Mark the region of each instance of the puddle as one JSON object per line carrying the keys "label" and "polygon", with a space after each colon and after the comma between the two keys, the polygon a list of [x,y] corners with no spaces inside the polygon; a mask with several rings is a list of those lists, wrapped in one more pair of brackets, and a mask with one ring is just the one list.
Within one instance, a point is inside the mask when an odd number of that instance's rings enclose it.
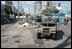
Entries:
{"label": "puddle", "polygon": [[27,45],[19,45],[18,48],[39,48],[35,45],[31,45],[33,44],[29,45],[31,44]]}
{"label": "puddle", "polygon": [[9,36],[9,34],[7,35],[3,35],[0,37],[4,37]]}
{"label": "puddle", "polygon": [[17,38],[21,36],[19,36],[14,36],[11,38]]}
{"label": "puddle", "polygon": [[1,41],[1,43],[6,42],[8,42],[8,40],[4,40],[6,41]]}
{"label": "puddle", "polygon": [[18,40],[14,41],[17,43],[20,43],[20,41]]}
{"label": "puddle", "polygon": [[1,43],[5,43],[8,42],[8,38],[1,38]]}

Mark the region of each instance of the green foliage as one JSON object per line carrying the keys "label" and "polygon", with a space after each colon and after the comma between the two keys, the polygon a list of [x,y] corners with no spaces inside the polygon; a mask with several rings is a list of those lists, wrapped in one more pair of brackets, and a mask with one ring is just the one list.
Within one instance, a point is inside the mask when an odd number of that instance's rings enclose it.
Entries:
{"label": "green foliage", "polygon": [[6,12],[9,13],[14,13],[12,11],[12,7],[8,5],[5,7],[4,7]]}
{"label": "green foliage", "polygon": [[45,16],[51,13],[55,13],[55,14],[59,12],[60,11],[55,8],[55,7],[51,9],[51,8],[46,7],[46,9],[42,10],[42,14],[46,15]]}
{"label": "green foliage", "polygon": [[66,21],[66,18],[64,18],[64,21]]}
{"label": "green foliage", "polygon": [[60,11],[56,9],[55,8],[52,12],[56,14],[57,13]]}

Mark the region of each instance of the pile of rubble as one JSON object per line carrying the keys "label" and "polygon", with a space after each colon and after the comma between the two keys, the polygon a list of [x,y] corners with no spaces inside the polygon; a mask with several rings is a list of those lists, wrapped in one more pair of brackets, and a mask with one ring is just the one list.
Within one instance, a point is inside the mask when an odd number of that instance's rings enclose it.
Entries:
{"label": "pile of rubble", "polygon": [[15,28],[18,27],[25,27],[29,26],[29,23],[25,22],[21,23],[23,22],[19,21],[15,24],[14,28],[15,26]]}

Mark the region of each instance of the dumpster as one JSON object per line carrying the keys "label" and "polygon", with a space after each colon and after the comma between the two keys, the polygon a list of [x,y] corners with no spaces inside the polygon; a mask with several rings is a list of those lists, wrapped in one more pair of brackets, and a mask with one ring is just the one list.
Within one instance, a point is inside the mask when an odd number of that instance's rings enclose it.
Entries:
{"label": "dumpster", "polygon": [[64,17],[60,17],[60,23],[64,23]]}
{"label": "dumpster", "polygon": [[59,18],[58,17],[54,17],[53,20],[55,22],[59,22]]}
{"label": "dumpster", "polygon": [[42,22],[42,17],[40,16],[36,16],[35,18],[36,22]]}
{"label": "dumpster", "polygon": [[35,16],[33,16],[33,20],[35,20]]}

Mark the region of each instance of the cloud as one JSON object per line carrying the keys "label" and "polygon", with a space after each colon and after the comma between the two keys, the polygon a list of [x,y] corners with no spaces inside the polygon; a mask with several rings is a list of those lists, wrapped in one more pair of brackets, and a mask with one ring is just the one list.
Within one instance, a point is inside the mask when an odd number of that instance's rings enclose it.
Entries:
{"label": "cloud", "polygon": [[23,1],[26,2],[28,4],[34,4],[36,2],[34,1]]}

